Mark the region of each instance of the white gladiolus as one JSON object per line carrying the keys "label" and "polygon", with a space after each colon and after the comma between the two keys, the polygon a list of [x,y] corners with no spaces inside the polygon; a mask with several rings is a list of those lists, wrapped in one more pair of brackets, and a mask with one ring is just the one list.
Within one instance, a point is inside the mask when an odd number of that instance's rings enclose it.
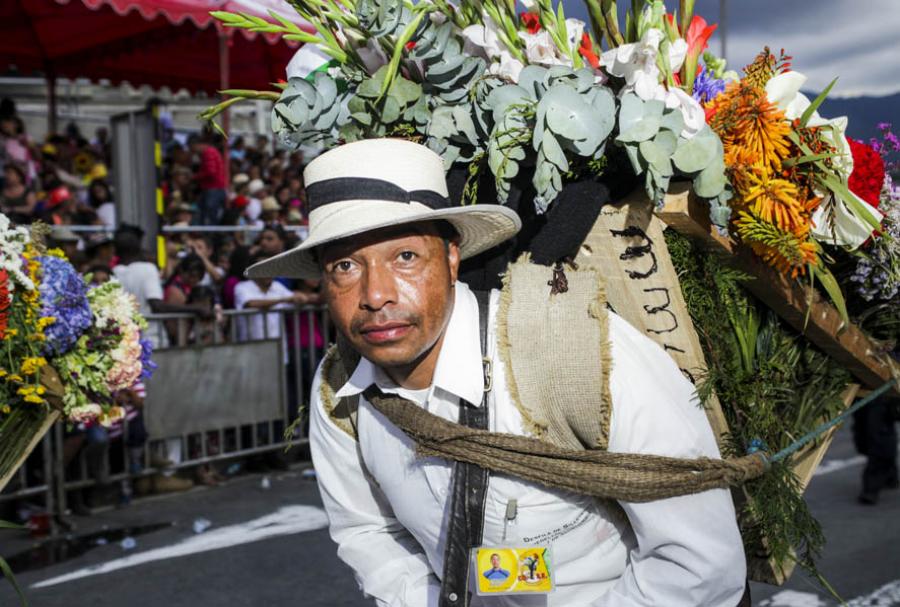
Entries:
{"label": "white gladiolus", "polygon": [[519,32],[520,38],[525,42],[526,46],[525,53],[529,63],[548,66],[557,65],[571,65],[571,61],[560,58],[557,54],[557,48],[550,34],[545,30],[541,30],[536,33],[532,34],[525,32]]}
{"label": "white gladiolus", "polygon": [[484,15],[484,25],[471,25],[462,30],[462,35],[465,41],[463,50],[467,54],[477,55],[489,60],[499,57],[506,50],[499,38],[497,27],[490,18]]}
{"label": "white gladiolus", "polygon": [[572,18],[565,19],[565,25],[567,34],[567,38],[570,49],[575,53],[580,46],[585,27],[585,23],[580,20]]}
{"label": "white gladiolus", "polygon": [[[702,105],[678,87],[667,88],[661,83],[662,75],[657,64],[660,45],[664,39],[664,32],[655,28],[650,28],[645,33],[640,42],[624,45],[602,53],[601,64],[609,74],[626,79],[626,84],[620,94],[632,92],[645,101],[654,100],[664,101],[669,109],[679,109],[684,119],[684,128],[681,133],[682,137],[689,139],[695,136],[706,124],[704,111]],[[678,39],[668,47],[669,62],[673,72],[678,71],[683,63],[687,50],[687,43],[682,39]]]}
{"label": "white gladiolus", "polygon": [[671,109],[679,108],[684,120],[684,127],[680,135],[686,139],[692,139],[706,124],[705,111],[698,101],[679,88],[673,88],[666,91],[664,101],[667,107]]}

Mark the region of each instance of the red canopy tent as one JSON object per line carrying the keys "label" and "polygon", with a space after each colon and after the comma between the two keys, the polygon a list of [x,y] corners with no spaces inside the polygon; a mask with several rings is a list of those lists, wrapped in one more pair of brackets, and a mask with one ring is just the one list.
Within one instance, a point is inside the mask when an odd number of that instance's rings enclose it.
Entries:
{"label": "red canopy tent", "polygon": [[113,82],[212,93],[225,87],[269,89],[268,83],[284,78],[284,69],[297,47],[278,39],[241,30],[226,29],[208,14],[214,10],[243,12],[269,18],[267,11],[273,10],[308,30],[313,31],[284,0],[4,0],[0,5],[0,73],[12,70],[23,76],[38,73],[48,79],[51,127],[55,126],[55,81],[58,77],[107,79]]}

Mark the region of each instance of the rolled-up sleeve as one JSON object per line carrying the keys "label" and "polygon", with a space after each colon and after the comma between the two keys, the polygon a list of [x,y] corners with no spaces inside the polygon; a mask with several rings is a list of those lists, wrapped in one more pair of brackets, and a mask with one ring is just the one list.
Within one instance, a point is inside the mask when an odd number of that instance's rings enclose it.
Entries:
{"label": "rolled-up sleeve", "polygon": [[[636,536],[636,546],[631,552],[626,570],[615,586],[596,603],[596,607],[630,607],[665,605],[669,607],[734,607],[739,603],[745,587],[746,563],[730,490],[720,489],[691,495],[643,503],[621,502]],[[614,360],[610,380],[613,403],[609,451],[658,455],[687,458],[706,457],[719,458],[720,454],[706,415],[698,403],[693,385],[685,378],[665,351],[618,316],[611,315],[610,328]]]}
{"label": "rolled-up sleeve", "polygon": [[338,544],[338,557],[353,569],[361,589],[383,607],[428,607],[438,605],[440,585],[418,543],[396,519],[388,502],[376,483],[366,471],[356,440],[334,424],[325,411],[320,396],[321,366],[312,385],[310,424],[310,447],[321,495],[329,520],[331,537]]}

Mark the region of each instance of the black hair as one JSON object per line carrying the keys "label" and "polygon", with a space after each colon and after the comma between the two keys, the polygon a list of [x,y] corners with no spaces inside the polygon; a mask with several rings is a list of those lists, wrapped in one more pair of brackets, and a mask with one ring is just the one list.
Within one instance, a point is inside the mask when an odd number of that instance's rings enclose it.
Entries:
{"label": "black hair", "polygon": [[281,224],[272,223],[266,225],[262,231],[271,231],[276,233],[276,234],[282,242],[287,243],[288,241],[288,236],[286,231]]}
{"label": "black hair", "polygon": [[192,253],[182,258],[177,266],[174,274],[176,275],[188,273],[194,273],[205,274],[205,266],[201,258],[197,255]]}
{"label": "black hair", "polygon": [[257,252],[250,257],[248,267],[265,260],[270,258],[271,256],[265,254],[260,252]]}
{"label": "black hair", "polygon": [[117,255],[124,258],[140,258],[142,251],[142,237],[134,230],[120,228],[115,234],[114,239],[114,246]]}
{"label": "black hair", "polygon": [[188,295],[187,302],[191,304],[203,301],[209,301],[215,304],[216,298],[215,290],[210,287],[202,285],[199,285],[192,288],[190,294]]}
{"label": "black hair", "polygon": [[251,258],[249,247],[243,246],[239,246],[230,254],[229,263],[228,276],[234,276],[241,280],[244,280],[244,272],[249,267]]}
{"label": "black hair", "polygon": [[95,264],[90,266],[86,272],[88,274],[95,274],[98,272],[103,272],[111,276],[112,275],[112,271],[110,267],[104,264]]}
{"label": "black hair", "polygon": [[[92,207],[96,208],[105,202],[112,202],[112,193],[109,185],[103,178],[97,178],[92,180],[89,187],[89,201]],[[94,193],[94,188],[97,186],[101,186],[105,189],[107,196],[107,200],[103,201],[98,200]]]}

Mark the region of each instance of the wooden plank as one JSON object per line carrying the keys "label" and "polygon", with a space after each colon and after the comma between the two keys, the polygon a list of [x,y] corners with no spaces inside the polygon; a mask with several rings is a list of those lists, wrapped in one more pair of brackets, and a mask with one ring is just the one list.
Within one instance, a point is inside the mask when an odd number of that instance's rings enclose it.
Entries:
{"label": "wooden plank", "polygon": [[35,427],[35,431],[25,449],[19,455],[15,463],[0,480],[0,491],[1,493],[8,483],[13,477],[17,471],[40,441],[60,416],[60,412],[55,409],[51,409],[43,418],[40,423]]}
{"label": "wooden plank", "polygon": [[[615,312],[666,350],[686,376],[694,382],[704,375],[707,368],[700,341],[685,303],[678,278],[663,236],[664,224],[653,215],[653,203],[640,190],[619,203],[604,206],[575,260],[578,265],[598,269],[605,279],[608,302]],[[715,434],[719,439],[728,432],[727,424],[718,399],[714,396],[709,399],[706,411]]]}
{"label": "wooden plank", "polygon": [[[767,265],[746,248],[739,246],[727,237],[720,235],[710,222],[705,207],[688,190],[683,187],[666,196],[664,208],[656,214],[668,225],[681,233],[695,238],[710,250],[723,254],[730,265],[754,277],[743,285],[752,293],[810,341],[848,370],[867,387],[875,388],[892,378],[891,363],[888,356],[854,323],[844,323],[835,307],[821,296],[816,290],[788,278]],[[893,394],[900,395],[895,386]]]}

